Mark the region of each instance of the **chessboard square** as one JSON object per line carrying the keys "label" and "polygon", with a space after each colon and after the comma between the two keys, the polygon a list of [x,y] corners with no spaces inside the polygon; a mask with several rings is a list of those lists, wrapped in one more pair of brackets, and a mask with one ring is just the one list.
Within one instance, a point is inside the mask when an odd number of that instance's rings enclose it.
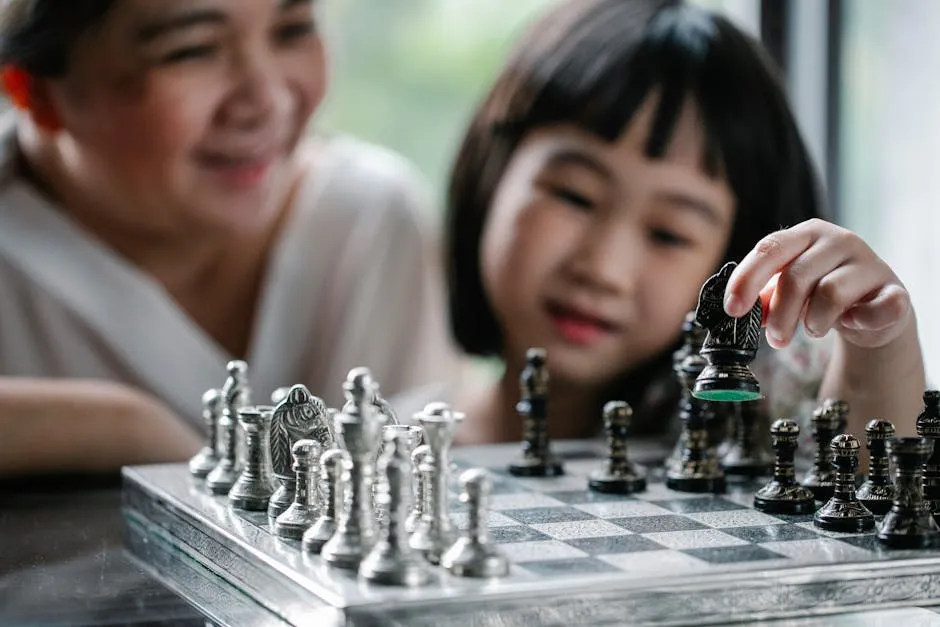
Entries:
{"label": "chessboard square", "polygon": [[559,560],[589,557],[585,552],[560,541],[549,540],[547,541],[536,541],[501,544],[500,549],[509,560],[516,564],[553,560]]}
{"label": "chessboard square", "polygon": [[568,544],[591,555],[595,556],[621,553],[633,553],[647,551],[661,550],[665,547],[641,535],[632,534],[619,536],[573,539],[567,540]]}
{"label": "chessboard square", "polygon": [[512,510],[564,506],[565,504],[558,500],[541,493],[535,492],[518,491],[516,492],[501,494],[493,494],[490,499],[490,507],[491,511],[503,511]]}
{"label": "chessboard square", "polygon": [[517,525],[494,528],[489,531],[491,541],[498,544],[527,542],[538,541],[546,541],[551,539],[551,537],[533,528],[526,525],[516,524]]}
{"label": "chessboard square", "polygon": [[621,501],[629,499],[630,497],[618,494],[598,492],[586,489],[578,490],[554,491],[545,493],[550,497],[571,505],[577,504],[602,502]]}
{"label": "chessboard square", "polygon": [[525,563],[524,570],[540,576],[547,577],[599,574],[619,572],[618,568],[609,563],[593,557],[566,559],[530,562]]}
{"label": "chessboard square", "polygon": [[602,555],[598,555],[597,559],[604,561],[613,565],[624,572],[637,577],[655,575],[669,575],[677,573],[686,573],[706,570],[710,568],[709,564],[691,555],[676,551],[662,549],[632,553],[625,553]]}
{"label": "chessboard square", "polygon": [[755,544],[770,542],[805,540],[818,538],[817,534],[800,526],[786,523],[763,526],[749,526],[737,528],[725,528],[721,531]]}
{"label": "chessboard square", "polygon": [[776,553],[798,560],[810,563],[838,563],[871,560],[873,556],[871,552],[844,542],[828,538],[818,538],[814,540],[804,540],[762,543],[761,546]]}
{"label": "chessboard square", "polygon": [[699,499],[703,497],[702,493],[681,492],[673,490],[667,487],[666,484],[660,481],[648,481],[647,489],[643,492],[639,492],[632,494],[635,498],[646,501],[670,500]]}
{"label": "chessboard square", "polygon": [[822,536],[839,539],[848,537],[866,535],[872,533],[872,531],[854,532],[842,532],[826,530],[816,526],[814,522],[808,521],[809,522],[795,523],[799,526],[813,531],[818,536]]}
{"label": "chessboard square", "polygon": [[555,477],[522,477],[515,480],[516,484],[530,490],[543,492],[585,490],[587,486],[587,479],[583,477],[568,475],[562,475]]}
{"label": "chessboard square", "polygon": [[774,517],[751,509],[731,510],[687,513],[686,516],[703,524],[715,528],[778,525],[786,524],[785,522]]}
{"label": "chessboard square", "polygon": [[573,507],[597,517],[605,519],[640,516],[653,516],[671,514],[669,510],[647,502],[633,499],[625,499],[617,501],[577,504]]}
{"label": "chessboard square", "polygon": [[[490,512],[487,517],[487,526],[490,528],[496,528],[510,526],[518,526],[520,523],[498,512]],[[459,529],[463,530],[468,528],[469,524],[469,514],[465,512],[451,513],[451,518],[455,526]]]}
{"label": "chessboard square", "polygon": [[746,545],[746,541],[715,529],[704,529],[700,530],[651,533],[643,536],[659,544],[672,549],[681,550],[727,546]]}
{"label": "chessboard square", "polygon": [[504,510],[506,516],[526,524],[541,524],[559,522],[565,522],[589,520],[596,518],[588,513],[579,509],[567,506],[561,507],[541,507],[522,509]]}
{"label": "chessboard square", "polygon": [[530,526],[538,531],[556,539],[564,540],[573,539],[629,535],[631,532],[624,528],[599,519],[589,520],[534,524]]}
{"label": "chessboard square", "polygon": [[676,499],[672,499],[656,501],[651,501],[652,504],[663,508],[672,512],[684,514],[693,513],[749,509],[737,503],[732,502],[719,496],[713,495],[703,496],[699,494],[696,498]]}
{"label": "chessboard square", "polygon": [[732,564],[751,561],[757,561],[787,559],[782,555],[771,551],[761,546],[749,545],[740,546],[718,547],[695,549],[688,549],[683,552],[707,562],[715,564]]}
{"label": "chessboard square", "polygon": [[688,517],[674,514],[657,516],[643,516],[609,519],[609,522],[639,534],[660,532],[683,531],[706,529],[706,526]]}

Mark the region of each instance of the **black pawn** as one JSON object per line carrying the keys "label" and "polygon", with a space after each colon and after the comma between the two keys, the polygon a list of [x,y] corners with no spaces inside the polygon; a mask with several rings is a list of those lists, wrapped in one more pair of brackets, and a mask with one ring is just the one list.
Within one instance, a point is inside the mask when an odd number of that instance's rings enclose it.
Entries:
{"label": "black pawn", "polygon": [[889,461],[886,445],[887,441],[895,436],[895,427],[888,420],[870,420],[866,427],[867,444],[869,452],[869,472],[866,480],[857,490],[858,499],[872,512],[877,515],[885,515],[891,507],[895,496],[895,487],[891,479],[889,469]]}
{"label": "black pawn", "polygon": [[603,419],[608,445],[608,457],[603,467],[591,473],[588,484],[590,489],[596,492],[626,494],[645,491],[646,487],[645,473],[628,460],[627,449],[627,438],[632,410],[625,401],[610,401],[603,407]]}
{"label": "black pawn", "polygon": [[855,474],[859,464],[860,445],[857,439],[849,434],[839,434],[833,438],[830,444],[833,454],[833,465],[836,471],[833,497],[815,513],[814,522],[816,526],[829,531],[846,532],[860,532],[874,528],[874,515],[857,499],[855,485]]}
{"label": "black pawn", "polygon": [[774,461],[768,449],[765,435],[766,431],[761,425],[766,425],[766,421],[759,410],[759,402],[755,401],[737,403],[735,438],[722,458],[720,463],[726,475],[752,479],[759,477],[766,477],[773,467]]}
{"label": "black pawn", "polygon": [[795,479],[794,464],[795,452],[797,448],[800,429],[795,420],[781,419],[774,422],[770,428],[771,440],[776,456],[773,479],[756,493],[753,503],[756,509],[765,513],[795,515],[812,513],[815,507],[814,496],[809,489],[798,484]]}
{"label": "black pawn", "polygon": [[515,408],[523,421],[522,457],[509,465],[509,472],[514,476],[537,477],[558,476],[564,473],[562,462],[552,453],[548,436],[548,387],[549,379],[545,349],[540,348],[530,348],[526,354],[526,365],[520,378],[521,392],[522,398]]}
{"label": "black pawn", "polygon": [[832,464],[833,458],[830,443],[838,432],[840,427],[838,415],[831,408],[831,404],[825,403],[814,410],[812,419],[814,430],[814,437],[816,444],[816,452],[814,464],[801,483],[812,491],[817,501],[825,501],[833,496],[835,481],[835,471]]}
{"label": "black pawn", "polygon": [[916,434],[933,442],[932,453],[923,465],[923,498],[929,511],[933,514],[934,518],[940,522],[940,447],[936,446],[936,442],[940,435],[940,391],[934,390],[928,390],[923,393],[924,410],[916,419]]}
{"label": "black pawn", "polygon": [[933,451],[934,442],[925,438],[910,437],[892,438],[887,443],[888,453],[896,468],[896,496],[891,508],[884,518],[877,533],[878,540],[887,547],[901,549],[915,549],[936,547],[940,541],[940,528],[927,508],[923,496],[923,465]]}

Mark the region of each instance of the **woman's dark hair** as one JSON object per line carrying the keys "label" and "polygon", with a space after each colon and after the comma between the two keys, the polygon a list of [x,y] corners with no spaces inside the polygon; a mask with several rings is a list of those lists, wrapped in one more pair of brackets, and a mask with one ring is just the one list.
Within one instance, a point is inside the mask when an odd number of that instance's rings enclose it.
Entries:
{"label": "woman's dark hair", "polygon": [[447,204],[447,266],[451,328],[457,341],[468,353],[485,356],[499,355],[502,349],[501,332],[482,285],[479,256],[482,232],[497,186],[519,142],[534,129],[558,123],[573,124],[609,142],[622,135],[638,109],[655,88],[659,96],[646,151],[650,159],[664,156],[683,103],[691,96],[700,112],[706,132],[704,163],[710,176],[725,176],[736,198],[736,219],[725,260],[740,260],[762,236],[813,217],[823,217],[818,186],[810,160],[772,63],[759,44],[720,16],[675,0],[570,0],[536,22],[520,42],[472,120],[453,167]]}
{"label": "woman's dark hair", "polygon": [[72,49],[79,37],[100,23],[117,0],[7,0],[0,11],[0,66],[15,65],[35,76],[47,78],[60,77],[68,71],[68,60]]}

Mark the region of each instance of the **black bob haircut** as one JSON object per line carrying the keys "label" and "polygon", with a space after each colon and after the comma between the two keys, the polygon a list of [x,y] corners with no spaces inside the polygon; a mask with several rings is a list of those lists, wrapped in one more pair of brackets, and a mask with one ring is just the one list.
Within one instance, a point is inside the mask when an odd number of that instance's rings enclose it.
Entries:
{"label": "black bob haircut", "polygon": [[567,0],[536,22],[522,38],[472,119],[454,163],[448,192],[446,226],[448,289],[451,331],[462,348],[472,355],[499,356],[502,350],[501,332],[483,288],[480,267],[480,243],[487,215],[500,179],[521,140],[533,130],[555,124],[571,123],[611,143],[622,134],[645,99],[655,90],[660,94],[645,152],[652,159],[664,155],[683,104],[691,96],[705,125],[704,163],[709,176],[725,176],[736,199],[736,217],[725,260],[740,260],[763,236],[814,217],[824,217],[817,180],[776,71],[761,46],[721,16],[676,0]]}

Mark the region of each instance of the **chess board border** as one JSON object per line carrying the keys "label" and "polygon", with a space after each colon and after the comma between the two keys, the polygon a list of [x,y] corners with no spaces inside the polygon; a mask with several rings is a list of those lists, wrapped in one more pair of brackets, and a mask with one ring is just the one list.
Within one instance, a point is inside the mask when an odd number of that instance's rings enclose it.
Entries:
{"label": "chess board border", "polygon": [[[419,589],[377,588],[362,584],[351,574],[330,572],[318,557],[303,556],[297,547],[258,528],[194,486],[182,464],[125,469],[124,508],[129,550],[150,564],[173,589],[190,591],[194,572],[220,580],[289,625],[309,624],[313,615],[337,624],[369,624],[372,619],[398,624],[440,626],[498,619],[501,625],[612,623],[627,617],[638,624],[721,623],[747,616],[774,617],[814,616],[879,607],[912,606],[940,597],[940,556],[811,566],[800,565],[625,580],[611,575],[550,578],[508,583],[442,578],[437,585]],[[184,561],[197,568],[180,568]]]}

